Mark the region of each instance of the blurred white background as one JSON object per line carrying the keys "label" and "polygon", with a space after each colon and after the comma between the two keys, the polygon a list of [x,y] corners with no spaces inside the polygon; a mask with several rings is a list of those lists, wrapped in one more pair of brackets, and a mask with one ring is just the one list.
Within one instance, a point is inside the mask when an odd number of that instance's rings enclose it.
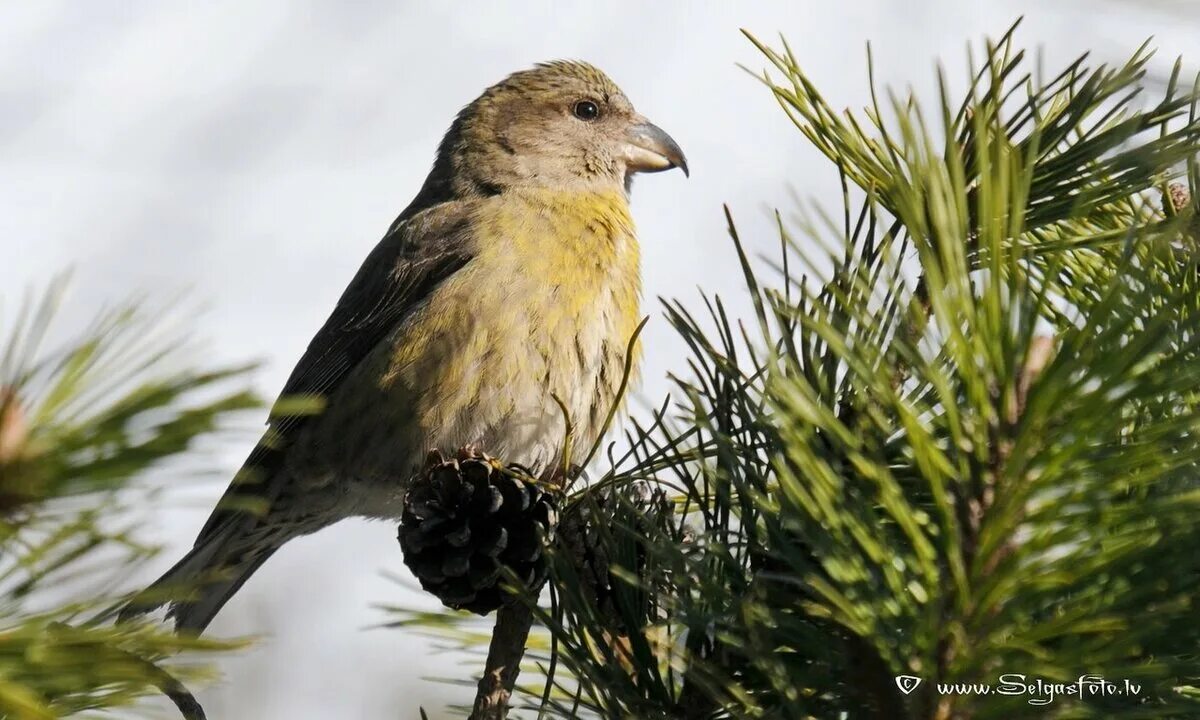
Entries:
{"label": "blurred white background", "polygon": [[[867,102],[865,43],[871,40],[881,82],[914,87],[928,98],[937,58],[961,87],[967,42],[998,35],[1019,15],[1026,15],[1019,43],[1043,46],[1048,71],[1088,49],[1101,61],[1121,61],[1151,34],[1160,50],[1153,67],[1164,76],[1179,53],[1198,58],[1196,3],[955,0],[720,2],[527,2],[463,3],[308,0],[0,2],[0,297],[12,299],[70,265],[76,272],[66,314],[82,320],[98,305],[141,292],[162,300],[184,290],[208,309],[193,324],[217,361],[263,360],[254,383],[272,398],[367,252],[420,186],[437,142],[458,109],[508,72],[553,58],[582,58],[605,68],[644,113],[680,141],[693,169],[690,181],[675,173],[638,179],[633,203],[643,245],[647,311],[657,312],[656,295],[696,300],[698,287],[738,297],[739,279],[720,210],[728,202],[751,249],[769,254],[776,245],[769,212],[793,209],[796,196],[837,202],[835,173],[791,126],[765,89],[735,64],[761,69],[766,64],[737,30],[744,27],[771,43],[783,32],[808,72],[835,106],[861,107]],[[386,619],[376,602],[436,608],[436,603],[383,578],[381,570],[405,575],[392,525],[349,522],[286,546],[251,580],[210,629],[215,635],[260,634],[264,638],[252,652],[223,662],[224,681],[199,693],[213,719],[414,718],[418,703],[440,718],[447,702],[468,702],[472,691],[422,680],[427,676],[466,677],[472,669],[408,633],[369,627]],[[190,543],[224,485],[214,480],[154,509],[151,533],[168,547],[143,580],[168,566]],[[658,317],[648,328],[642,404],[665,395],[667,370],[683,370],[682,349]],[[248,434],[218,450],[219,475],[230,477],[254,441]]]}

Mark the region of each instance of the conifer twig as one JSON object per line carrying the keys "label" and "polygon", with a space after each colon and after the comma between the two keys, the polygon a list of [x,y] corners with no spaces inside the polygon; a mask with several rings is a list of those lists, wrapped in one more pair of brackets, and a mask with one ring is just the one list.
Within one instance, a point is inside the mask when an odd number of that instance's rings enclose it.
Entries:
{"label": "conifer twig", "polygon": [[168,671],[149,661],[127,652],[118,652],[122,659],[144,669],[154,684],[175,706],[184,720],[207,720],[207,716],[201,705],[188,688],[177,678]]}
{"label": "conifer twig", "polygon": [[489,649],[484,673],[479,682],[475,702],[469,720],[503,720],[507,717],[508,705],[519,671],[533,619],[532,610],[522,602],[503,605],[497,612],[496,621]]}

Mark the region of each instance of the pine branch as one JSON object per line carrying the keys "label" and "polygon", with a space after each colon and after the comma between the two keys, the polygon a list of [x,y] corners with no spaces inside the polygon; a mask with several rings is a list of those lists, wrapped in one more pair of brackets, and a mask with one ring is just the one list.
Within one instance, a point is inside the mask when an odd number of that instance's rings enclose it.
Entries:
{"label": "pine branch", "polygon": [[[747,324],[730,318],[721,299],[705,297],[701,312],[671,301],[665,314],[690,351],[675,394],[646,425],[630,423],[627,453],[574,499],[587,507],[603,489],[650,482],[672,498],[665,522],[622,522],[618,513],[602,515],[583,565],[559,552],[550,559],[556,607],[536,614],[553,639],[540,712],[569,717],[862,717],[995,719],[1027,715],[1027,698],[999,694],[938,696],[937,683],[986,683],[1009,671],[1065,684],[1094,669],[1143,684],[1140,697],[1059,697],[1060,713],[1074,717],[1192,717],[1200,700],[1193,599],[1200,590],[1196,516],[1200,470],[1200,272],[1194,248],[1200,129],[1197,95],[1177,92],[1177,68],[1163,99],[1135,105],[1150,53],[1143,46],[1124,65],[1093,67],[1082,57],[1045,83],[1028,70],[1011,30],[988,47],[963,100],[951,102],[944,78],[932,128],[915,99],[875,92],[866,113],[836,112],[801,69],[792,49],[759,46],[781,80],[762,75],[776,100],[804,135],[836,165],[842,181],[842,222],[797,222],[815,242],[799,246],[781,220],[774,283],[755,267],[726,212],[754,313]],[[917,691],[903,695],[892,680],[903,673],[926,680]]]}
{"label": "pine branch", "polygon": [[533,619],[533,611],[523,603],[515,602],[501,607],[498,611],[483,675],[479,682],[470,720],[503,720],[507,717],[510,698],[514,689]]}
{"label": "pine branch", "polygon": [[[44,346],[63,287],[57,283],[40,301],[29,301],[0,335],[0,551],[0,686],[0,716],[48,718],[133,705],[143,695],[163,692],[187,720],[202,720],[205,713],[183,682],[205,677],[202,665],[172,665],[168,659],[186,651],[211,653],[231,650],[243,644],[181,637],[164,629],[142,624],[111,626],[87,619],[122,601],[110,588],[153,551],[140,542],[124,511],[142,471],[186,453],[196,440],[212,432],[232,413],[256,404],[249,392],[228,387],[245,369],[199,370],[190,362],[189,345],[167,331],[162,314],[145,313],[133,304],[101,315],[88,330],[52,349]],[[45,589],[57,595],[74,588],[83,600],[47,603]]]}

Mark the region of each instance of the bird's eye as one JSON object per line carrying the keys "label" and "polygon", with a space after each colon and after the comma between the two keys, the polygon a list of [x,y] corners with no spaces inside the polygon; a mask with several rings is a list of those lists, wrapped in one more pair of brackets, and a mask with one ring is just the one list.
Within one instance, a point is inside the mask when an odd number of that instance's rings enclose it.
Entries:
{"label": "bird's eye", "polygon": [[590,100],[581,100],[574,105],[573,110],[573,114],[578,118],[585,121],[591,121],[597,119],[600,113],[598,105],[594,102]]}

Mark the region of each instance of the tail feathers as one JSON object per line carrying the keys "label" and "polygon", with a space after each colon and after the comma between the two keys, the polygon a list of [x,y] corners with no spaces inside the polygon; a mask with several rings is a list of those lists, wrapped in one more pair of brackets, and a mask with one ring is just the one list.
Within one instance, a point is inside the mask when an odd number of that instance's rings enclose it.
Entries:
{"label": "tail feathers", "polygon": [[177,632],[202,633],[222,607],[242,586],[250,577],[283,543],[275,543],[248,548],[244,539],[234,532],[218,532],[201,541],[183,558],[160,578],[140,593],[119,613],[118,622],[122,622],[169,604],[168,617],[174,620]]}

